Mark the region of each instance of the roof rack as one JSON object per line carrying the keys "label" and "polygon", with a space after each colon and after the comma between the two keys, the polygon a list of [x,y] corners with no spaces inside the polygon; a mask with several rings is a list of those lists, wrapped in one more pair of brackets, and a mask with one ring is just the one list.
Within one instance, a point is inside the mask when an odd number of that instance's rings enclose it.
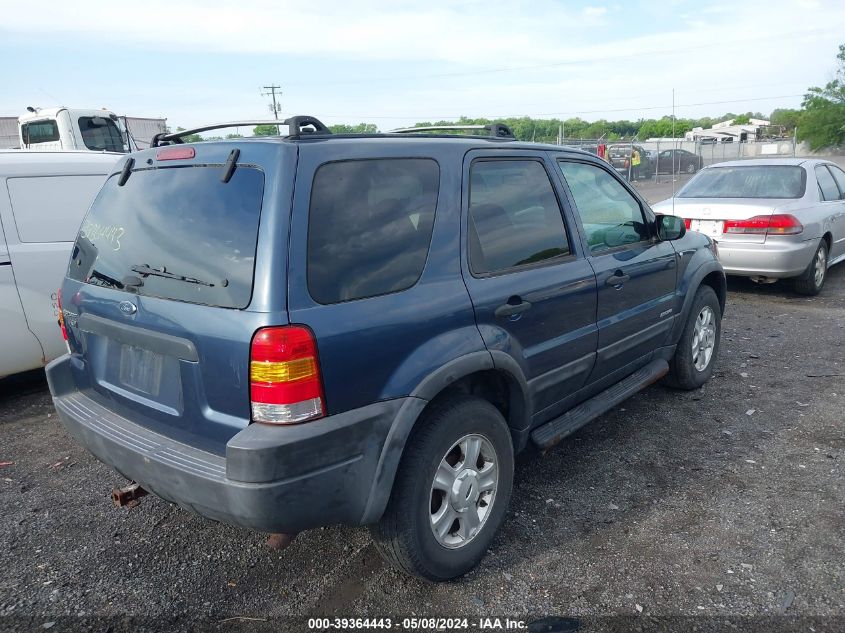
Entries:
{"label": "roof rack", "polygon": [[395,129],[388,132],[390,134],[403,134],[439,131],[464,131],[469,130],[476,131],[481,130],[487,132],[486,136],[505,139],[515,139],[512,131],[507,125],[500,123],[493,123],[486,125],[449,125],[427,126]]}
{"label": "roof rack", "polygon": [[283,121],[277,120],[254,120],[236,121],[213,124],[196,128],[174,132],[159,133],[154,136],[151,143],[151,147],[157,147],[163,145],[184,143],[183,137],[191,135],[218,129],[247,126],[269,125],[278,126],[286,125],[290,129],[287,138],[297,138],[303,135],[328,135],[332,134],[331,130],[315,117],[309,116],[293,116]]}

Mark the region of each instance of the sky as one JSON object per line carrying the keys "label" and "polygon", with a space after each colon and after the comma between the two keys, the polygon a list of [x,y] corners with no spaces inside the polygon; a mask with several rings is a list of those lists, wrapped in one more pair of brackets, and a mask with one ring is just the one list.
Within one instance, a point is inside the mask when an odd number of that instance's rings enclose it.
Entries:
{"label": "sky", "polygon": [[166,117],[172,129],[222,121],[273,118],[264,86],[281,85],[281,115],[310,114],[329,124],[370,122],[385,130],[422,121],[468,117],[532,116],[545,118],[622,119],[658,118],[672,113],[673,90],[677,117],[696,117],[799,106],[806,88],[832,79],[838,45],[845,42],[845,4],[840,0],[629,0],[625,2],[580,1],[428,0],[383,2],[252,0],[152,0],[109,3],[88,0],[27,2],[0,0],[0,116],[18,116],[29,106],[106,107],[121,115]]}

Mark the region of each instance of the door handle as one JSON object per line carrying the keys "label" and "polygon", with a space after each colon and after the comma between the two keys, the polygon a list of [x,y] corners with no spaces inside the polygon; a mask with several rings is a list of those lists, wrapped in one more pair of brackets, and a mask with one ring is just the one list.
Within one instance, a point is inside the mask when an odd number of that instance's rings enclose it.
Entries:
{"label": "door handle", "polygon": [[617,287],[621,287],[624,283],[630,279],[630,276],[621,272],[622,271],[618,271],[608,278],[605,283],[609,285]]}
{"label": "door handle", "polygon": [[[495,311],[495,316],[502,318],[514,316],[523,313],[530,309],[532,304],[526,301],[522,301],[518,303],[513,303],[509,302],[498,307]],[[518,297],[516,301],[520,301]]]}

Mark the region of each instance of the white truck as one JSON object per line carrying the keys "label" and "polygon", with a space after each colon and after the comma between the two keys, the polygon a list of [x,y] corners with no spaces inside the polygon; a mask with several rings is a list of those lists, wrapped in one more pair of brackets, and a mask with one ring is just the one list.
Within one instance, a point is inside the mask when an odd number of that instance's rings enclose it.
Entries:
{"label": "white truck", "polygon": [[113,172],[122,155],[108,152],[75,151],[34,152],[32,151],[0,151],[0,327],[0,377],[40,367],[65,352],[65,345],[57,322],[58,312],[56,292],[67,268],[72,245],[84,216],[109,174]]}
{"label": "white truck", "polygon": [[70,150],[118,152],[123,153],[149,147],[155,134],[166,132],[166,119],[119,116],[106,109],[35,108],[29,107],[27,113],[18,117],[0,117],[0,149],[21,148],[36,150]]}

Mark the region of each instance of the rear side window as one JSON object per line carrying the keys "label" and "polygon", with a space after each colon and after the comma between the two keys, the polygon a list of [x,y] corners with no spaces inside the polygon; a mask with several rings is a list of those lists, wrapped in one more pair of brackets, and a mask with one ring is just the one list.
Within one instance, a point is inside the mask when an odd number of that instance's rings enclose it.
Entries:
{"label": "rear side window", "polygon": [[59,141],[60,137],[58,127],[56,122],[52,120],[48,120],[22,124],[21,130],[24,145]]}
{"label": "rear side window", "polygon": [[85,145],[88,149],[97,151],[124,152],[123,138],[115,122],[109,118],[103,117],[92,117],[79,117],[78,122],[81,134]]}
{"label": "rear side window", "polygon": [[821,165],[815,167],[816,178],[817,177],[821,199],[825,201],[832,201],[839,200],[841,194],[833,177],[825,166]]}
{"label": "rear side window", "polygon": [[228,308],[245,308],[250,301],[264,181],[264,173],[254,168],[239,165],[228,184],[221,182],[221,165],[136,170],[123,186],[117,186],[118,175],[110,177],[97,197],[83,223],[72,252],[67,277],[84,282],[148,296]]}
{"label": "rear side window", "polygon": [[315,174],[310,202],[307,265],[308,286],[311,296],[319,303],[330,304],[401,291],[413,286],[420,277],[426,261],[432,233],[439,183],[439,166],[433,159],[376,159],[335,162],[322,165]]}
{"label": "rear side window", "polygon": [[470,268],[474,274],[486,274],[545,261],[568,255],[570,251],[560,207],[543,163],[531,160],[493,160],[473,162],[470,173],[469,229],[469,254]]}
{"label": "rear side window", "polygon": [[828,168],[832,174],[836,182],[841,193],[841,198],[845,200],[845,173],[839,167],[832,165],[828,165]]}

